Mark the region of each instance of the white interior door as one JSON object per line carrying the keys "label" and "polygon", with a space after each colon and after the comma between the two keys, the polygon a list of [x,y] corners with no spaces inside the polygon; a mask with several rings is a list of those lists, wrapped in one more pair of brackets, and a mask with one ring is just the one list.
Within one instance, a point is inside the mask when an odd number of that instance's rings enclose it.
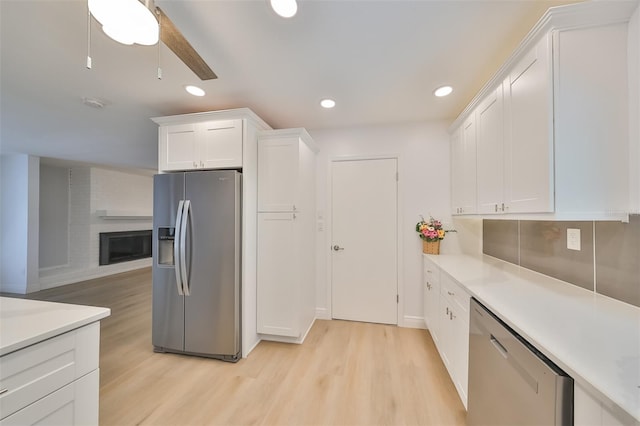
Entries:
{"label": "white interior door", "polygon": [[332,165],[332,245],[331,249],[332,265],[332,318],[390,324],[397,324],[397,296],[398,292],[397,269],[397,159],[372,159],[366,160],[334,161]]}

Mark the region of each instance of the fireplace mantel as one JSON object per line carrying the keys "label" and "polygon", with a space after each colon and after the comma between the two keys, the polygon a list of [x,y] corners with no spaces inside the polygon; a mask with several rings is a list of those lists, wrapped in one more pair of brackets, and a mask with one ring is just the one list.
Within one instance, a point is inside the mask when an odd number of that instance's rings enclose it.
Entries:
{"label": "fireplace mantel", "polygon": [[148,212],[133,211],[121,210],[96,210],[96,215],[102,219],[107,220],[152,220],[152,214]]}

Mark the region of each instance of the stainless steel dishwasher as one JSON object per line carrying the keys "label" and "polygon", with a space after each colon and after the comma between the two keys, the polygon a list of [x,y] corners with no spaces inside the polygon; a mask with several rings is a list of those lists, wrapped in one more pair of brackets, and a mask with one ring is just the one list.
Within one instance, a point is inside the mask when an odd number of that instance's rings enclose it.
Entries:
{"label": "stainless steel dishwasher", "polygon": [[537,425],[573,425],[573,379],[476,300],[472,298],[470,308],[469,371],[468,411],[467,425]]}

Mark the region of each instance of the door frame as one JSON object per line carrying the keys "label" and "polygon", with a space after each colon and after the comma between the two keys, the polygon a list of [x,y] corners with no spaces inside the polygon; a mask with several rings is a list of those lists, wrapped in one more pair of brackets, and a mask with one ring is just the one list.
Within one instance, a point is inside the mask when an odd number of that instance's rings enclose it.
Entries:
{"label": "door frame", "polygon": [[398,299],[397,310],[397,327],[404,327],[404,290],[403,271],[404,273],[403,236],[402,232],[403,224],[403,199],[402,182],[401,178],[402,174],[402,156],[398,153],[391,153],[384,155],[344,155],[330,156],[328,160],[327,169],[327,197],[326,204],[327,208],[325,216],[326,229],[325,244],[323,248],[328,254],[326,258],[326,302],[328,319],[333,319],[332,292],[332,264],[331,249],[333,237],[332,215],[333,201],[332,183],[333,179],[333,162],[377,160],[382,159],[395,159],[398,176],[396,190],[396,257],[397,267],[396,274]]}

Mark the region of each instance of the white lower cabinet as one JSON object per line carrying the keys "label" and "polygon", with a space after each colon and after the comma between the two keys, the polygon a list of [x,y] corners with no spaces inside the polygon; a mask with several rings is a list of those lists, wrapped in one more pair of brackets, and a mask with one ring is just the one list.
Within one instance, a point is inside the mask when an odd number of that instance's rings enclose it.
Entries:
{"label": "white lower cabinet", "polygon": [[18,426],[33,425],[98,425],[99,369],[97,369],[35,402],[0,421],[0,425],[5,426],[14,425]]}
{"label": "white lower cabinet", "polygon": [[439,336],[439,321],[440,317],[439,312],[440,290],[440,268],[425,256],[423,256],[423,269],[424,301],[424,316],[425,324],[430,333],[434,343],[438,344]]}
{"label": "white lower cabinet", "polygon": [[469,313],[470,295],[447,274],[443,271],[426,256],[423,256],[424,308],[425,322],[430,332],[445,366],[466,409],[467,406],[468,378],[469,338]]}
{"label": "white lower cabinet", "polygon": [[98,424],[99,360],[99,323],[96,322],[5,355],[0,358],[0,388],[3,392],[0,396],[0,425],[60,424],[69,425],[79,424],[86,425]]}
{"label": "white lower cabinet", "polygon": [[574,425],[579,426],[612,426],[633,425],[638,426],[640,423],[618,408],[605,405],[578,383],[574,383]]}

